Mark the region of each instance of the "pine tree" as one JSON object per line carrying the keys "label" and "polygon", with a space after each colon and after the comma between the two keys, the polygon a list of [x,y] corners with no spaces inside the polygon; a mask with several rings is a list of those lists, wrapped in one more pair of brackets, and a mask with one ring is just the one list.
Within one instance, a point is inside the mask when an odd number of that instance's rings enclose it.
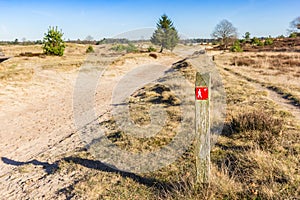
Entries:
{"label": "pine tree", "polygon": [[61,56],[64,54],[65,44],[62,38],[63,34],[61,30],[60,32],[56,26],[56,28],[52,27],[49,27],[47,34],[46,32],[43,41],[43,49],[46,54],[51,55],[56,55]]}
{"label": "pine tree", "polygon": [[161,52],[164,50],[162,49],[168,49],[172,51],[178,43],[179,42],[179,38],[178,33],[174,26],[173,27],[173,23],[165,14],[163,15],[162,15],[157,24],[157,28],[153,34],[151,38],[151,42],[156,45],[160,45],[161,47],[160,53]]}

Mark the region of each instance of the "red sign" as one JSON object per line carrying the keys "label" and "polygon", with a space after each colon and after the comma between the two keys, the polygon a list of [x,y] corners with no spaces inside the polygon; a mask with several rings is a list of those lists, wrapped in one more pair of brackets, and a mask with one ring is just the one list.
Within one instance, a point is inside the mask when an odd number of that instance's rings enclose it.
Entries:
{"label": "red sign", "polygon": [[195,94],[196,100],[207,100],[209,95],[208,92],[208,87],[196,87],[195,90]]}

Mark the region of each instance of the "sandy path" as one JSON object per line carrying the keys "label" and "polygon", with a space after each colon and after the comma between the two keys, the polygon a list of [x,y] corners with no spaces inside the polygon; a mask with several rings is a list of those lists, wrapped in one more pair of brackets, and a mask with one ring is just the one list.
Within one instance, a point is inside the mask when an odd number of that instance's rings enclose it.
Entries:
{"label": "sandy path", "polygon": [[[37,65],[36,74],[31,82],[18,83],[18,86],[13,85],[1,86],[0,107],[1,112],[0,117],[0,183],[1,199],[42,199],[60,198],[65,199],[57,194],[58,190],[65,187],[73,181],[78,176],[75,174],[51,174],[47,173],[47,169],[55,166],[55,162],[65,154],[84,146],[77,133],[77,129],[74,124],[73,115],[73,92],[78,72],[76,70],[68,72],[57,72],[49,70],[41,70]],[[173,56],[160,56],[157,60],[147,56],[127,61],[120,66],[112,66],[108,68],[100,82],[98,83],[101,87],[101,91],[97,90],[95,96],[97,116],[110,110],[111,92],[122,76],[138,66],[145,64],[154,63],[169,66],[180,58]],[[99,68],[92,68],[86,72],[87,79],[94,74]],[[29,161],[33,166],[27,166]]]}
{"label": "sandy path", "polygon": [[291,103],[291,101],[285,98],[281,95],[274,91],[266,87],[262,86],[262,84],[247,80],[248,79],[244,77],[236,73],[235,73],[233,69],[229,70],[231,71],[226,71],[233,75],[237,77],[241,78],[246,81],[259,91],[266,91],[268,94],[268,98],[273,101],[280,106],[281,106],[281,108],[291,113],[297,120],[298,121],[300,121],[300,111],[299,106],[296,106]]}
{"label": "sandy path", "polygon": [[[9,90],[10,86],[4,90],[8,96],[2,96],[1,113],[0,119],[1,123],[0,130],[0,136],[1,142],[0,146],[1,156],[7,157],[21,161],[25,161],[45,150],[63,137],[65,132],[75,131],[72,122],[72,113],[70,112],[72,109],[72,87],[75,77],[75,73],[68,73],[59,75],[55,72],[49,71],[43,71],[42,74],[36,76],[32,82],[20,87],[12,88],[15,90]],[[3,165],[3,161],[0,161],[0,175],[6,172],[7,165]]]}

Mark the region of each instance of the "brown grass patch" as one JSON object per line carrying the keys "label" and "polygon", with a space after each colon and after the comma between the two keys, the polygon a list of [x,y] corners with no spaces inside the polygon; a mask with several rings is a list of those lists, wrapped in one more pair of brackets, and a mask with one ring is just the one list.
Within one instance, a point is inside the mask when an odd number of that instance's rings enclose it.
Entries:
{"label": "brown grass patch", "polygon": [[34,73],[34,69],[30,67],[23,67],[16,64],[5,63],[1,63],[0,66],[0,80],[7,81],[27,81],[31,79]]}
{"label": "brown grass patch", "polygon": [[144,126],[150,124],[150,117],[149,112],[151,104],[160,105],[166,108],[167,115],[166,123],[162,129],[155,137],[147,138],[141,138],[141,139],[130,136],[119,130],[113,119],[105,122],[104,121],[102,125],[109,129],[107,136],[112,142],[120,147],[125,149],[129,151],[142,151],[140,152],[148,151],[152,151],[160,147],[169,143],[174,136],[176,128],[181,120],[180,114],[180,110],[178,106],[180,104],[180,100],[174,96],[176,95],[170,91],[170,89],[163,85],[152,85],[150,84],[136,92],[134,95],[130,97],[129,101],[130,117],[134,123],[140,126]]}
{"label": "brown grass patch", "polygon": [[242,57],[235,57],[234,56],[233,61],[231,65],[238,66],[251,66],[255,64],[256,63],[255,60],[251,59],[252,58]]}
{"label": "brown grass patch", "polygon": [[270,113],[266,113],[262,111],[256,110],[249,112],[240,114],[234,117],[232,117],[231,121],[230,126],[233,131],[233,132],[238,133],[244,132],[251,131],[253,130],[262,132],[267,131],[275,135],[278,135],[282,132],[283,128],[283,120],[281,119],[276,119],[272,118]]}
{"label": "brown grass patch", "polygon": [[244,139],[249,142],[252,142],[260,148],[264,150],[271,150],[276,148],[277,146],[283,131],[284,131],[284,120],[280,118],[274,118],[271,113],[263,112],[259,110],[254,110],[250,112],[241,113],[235,116],[231,117],[231,118],[227,125],[227,129],[224,133],[230,137]]}

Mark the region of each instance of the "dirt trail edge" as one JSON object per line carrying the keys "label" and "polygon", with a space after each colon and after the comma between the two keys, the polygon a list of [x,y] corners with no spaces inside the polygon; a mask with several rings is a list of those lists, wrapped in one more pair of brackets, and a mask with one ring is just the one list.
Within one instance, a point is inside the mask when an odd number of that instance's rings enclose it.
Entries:
{"label": "dirt trail edge", "polygon": [[257,81],[245,76],[238,73],[231,69],[225,68],[224,69],[224,70],[234,75],[239,77],[248,82],[252,85],[258,90],[263,91],[267,91],[268,93],[268,98],[275,102],[275,103],[279,105],[284,109],[288,111],[299,121],[300,121],[300,109],[299,105],[294,105],[294,104],[291,100],[284,98],[284,96],[265,86],[264,85],[264,84],[257,82]]}

